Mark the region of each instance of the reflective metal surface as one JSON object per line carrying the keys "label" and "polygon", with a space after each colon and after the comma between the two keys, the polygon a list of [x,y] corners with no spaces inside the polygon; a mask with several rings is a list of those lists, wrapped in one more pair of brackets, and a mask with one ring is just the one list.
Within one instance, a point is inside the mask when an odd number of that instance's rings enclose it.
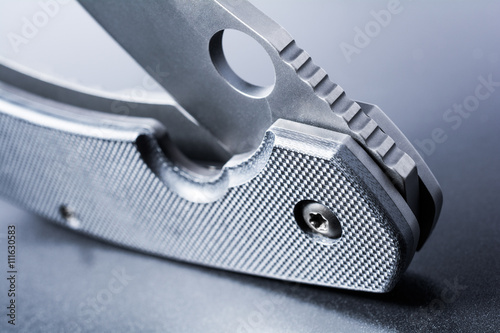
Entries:
{"label": "reflective metal surface", "polygon": [[[342,89],[328,79],[327,73],[314,64],[308,54],[298,47],[286,32],[251,5],[243,1],[238,4],[211,2],[195,5],[178,2],[163,2],[149,5],[141,10],[130,10],[129,4],[115,3],[84,2],[86,7],[99,21],[141,64],[157,81],[168,89],[188,111],[200,119],[196,98],[186,99],[189,91],[199,92],[205,98],[203,117],[211,119],[199,123],[179,107],[178,111],[157,105],[149,110],[147,106],[129,114],[134,115],[153,116],[172,129],[174,141],[183,144],[201,140],[208,149],[201,147],[193,153],[206,151],[201,158],[211,152],[216,160],[224,156],[227,149],[234,154],[248,152],[247,148],[231,148],[231,145],[248,145],[256,147],[241,128],[254,133],[253,137],[260,141],[261,133],[269,127],[265,116],[258,115],[246,120],[238,112],[249,115],[244,106],[257,110],[270,106],[273,119],[286,118],[340,131],[350,135],[367,150],[392,180],[414,212],[424,232],[419,242],[419,248],[424,243],[437,219],[441,204],[441,194],[437,182],[411,145],[399,131],[399,140],[395,141],[387,134],[397,130],[381,111],[377,113],[384,124],[382,129],[368,114],[369,104],[362,111],[358,104],[347,99]],[[220,76],[222,70],[216,65],[222,62],[227,71],[231,71],[222,53],[222,30],[234,24],[251,34],[257,33],[254,37],[261,39],[278,70],[274,91],[262,96],[248,96],[245,91],[235,92]],[[26,77],[19,78],[10,74],[6,68],[10,82],[22,81],[23,89],[35,89],[48,97],[78,105],[85,104],[87,95],[50,85],[37,86]],[[117,100],[112,101],[97,97],[88,101],[111,106],[111,111],[115,112]],[[201,23],[196,20],[200,11],[212,11],[211,18]],[[122,24],[133,20],[141,21],[141,30],[128,31],[130,24]],[[165,67],[168,79],[159,78],[156,68]],[[166,26],[161,13],[176,13]],[[293,106],[295,98],[306,104],[306,109]],[[222,101],[224,106],[204,108]],[[231,112],[231,116],[227,118],[227,110],[238,109],[237,113]],[[202,80],[192,80],[191,75],[205,78]],[[192,130],[200,124],[207,129]],[[175,54],[183,54],[181,62]],[[400,144],[406,147],[406,151],[400,150]],[[157,35],[166,37],[155,41]],[[286,108],[287,114],[280,114]],[[215,130],[216,136],[209,134]],[[224,137],[231,139],[229,144]],[[265,97],[265,102],[258,100]]]}
{"label": "reflective metal surface", "polygon": [[[108,126],[98,126],[103,120],[96,113],[41,98],[0,83],[0,130],[2,134],[0,195],[40,215],[85,234],[146,253],[227,270],[289,281],[375,292],[387,292],[393,287],[412,259],[419,234],[418,224],[411,210],[389,180],[355,141],[347,135],[284,120],[277,121],[267,132],[262,144],[252,155],[224,167],[220,171],[210,175],[193,174],[180,168],[171,151],[160,149],[154,122],[130,118],[108,119]],[[305,234],[295,223],[293,208],[295,203],[310,197],[328,206],[340,220],[343,230],[343,236],[335,243],[326,243],[323,235]]]}
{"label": "reflective metal surface", "polygon": [[[339,46],[341,42],[353,44],[354,29],[374,20],[369,11],[387,9],[387,2],[307,2],[286,1],[286,7],[264,2],[257,4],[288,29],[324,68],[333,73],[354,98],[378,103],[418,147],[440,180],[447,195],[441,222],[397,288],[386,296],[370,296],[299,285],[287,285],[277,282],[184,265],[129,252],[80,237],[5,204],[2,208],[1,227],[15,222],[20,233],[20,262],[23,268],[21,298],[25,315],[19,318],[25,323],[25,331],[92,330],[103,327],[113,330],[185,331],[350,331],[496,331],[499,325],[497,310],[499,268],[497,257],[499,242],[497,192],[499,160],[498,155],[498,88],[490,83],[487,98],[471,111],[458,112],[453,108],[471,100],[480,79],[500,81],[498,47],[492,40],[497,39],[498,23],[496,16],[498,9],[496,2],[432,2],[401,2],[403,11],[393,16],[390,24],[347,62]],[[116,294],[108,290],[109,281],[116,282],[116,276],[122,277],[121,288]],[[122,267],[111,267],[110,262],[122,263]]]}
{"label": "reflective metal surface", "polygon": [[[281,26],[272,20],[247,1],[217,0],[213,1],[191,2],[180,0],[150,2],[147,7],[138,2],[79,0],[81,4],[140,65],[154,76],[156,68],[163,68],[169,75],[161,84],[195,119],[223,142],[233,154],[248,153],[259,145],[266,130],[276,119],[285,119],[332,130],[350,135],[363,147],[389,176],[417,215],[419,215],[418,201],[420,189],[418,171],[413,159],[365,113],[357,103],[348,98],[344,90],[330,79],[325,71],[314,63],[312,59]],[[243,32],[258,41],[268,54],[276,70],[276,82],[271,88],[256,87],[242,80],[232,71],[225,58],[222,46],[223,33],[224,29],[233,29]],[[167,20],[164,13],[170,13]]]}

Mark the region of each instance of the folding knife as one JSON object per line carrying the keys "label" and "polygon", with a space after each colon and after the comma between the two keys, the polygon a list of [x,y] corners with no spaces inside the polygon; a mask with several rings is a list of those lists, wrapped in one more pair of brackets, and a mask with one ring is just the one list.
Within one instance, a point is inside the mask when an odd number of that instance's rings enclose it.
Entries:
{"label": "folding knife", "polygon": [[[296,43],[284,29],[245,0],[186,0],[117,1],[78,0],[94,18],[153,78],[157,67],[168,73],[168,79],[159,82],[176,100],[171,104],[137,103],[127,116],[115,114],[117,100],[55,83],[47,78],[30,74],[14,64],[2,60],[0,67],[0,195],[56,223],[118,245],[182,261],[238,272],[296,282],[374,292],[387,292],[394,286],[409,264],[416,250],[424,244],[438,219],[442,202],[441,188],[426,164],[408,140],[377,106],[353,101]],[[275,83],[270,87],[259,87],[240,78],[229,65],[222,46],[223,33],[229,29],[240,31],[259,43],[271,59],[276,75]]]}

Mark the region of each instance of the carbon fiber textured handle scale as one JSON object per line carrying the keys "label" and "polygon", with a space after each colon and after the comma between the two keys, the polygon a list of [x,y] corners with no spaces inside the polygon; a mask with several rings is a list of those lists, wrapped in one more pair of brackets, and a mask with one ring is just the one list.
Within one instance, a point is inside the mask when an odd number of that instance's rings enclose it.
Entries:
{"label": "carbon fiber textured handle scale", "polygon": [[[155,137],[157,130],[148,124],[132,125],[116,120],[107,121],[104,127],[87,110],[65,108],[55,103],[47,104],[33,97],[27,99],[0,86],[0,195],[54,222],[107,241],[144,252],[184,261],[243,273],[311,284],[384,293],[392,288],[411,260],[418,240],[418,225],[411,211],[392,183],[357,143],[347,135],[288,121],[278,121],[268,130],[260,147],[252,156],[231,161],[219,172],[204,176],[186,171],[166,156]],[[342,229],[340,238],[326,242],[319,236],[303,231],[294,218],[294,207],[303,200],[313,200],[329,208],[337,217]]]}

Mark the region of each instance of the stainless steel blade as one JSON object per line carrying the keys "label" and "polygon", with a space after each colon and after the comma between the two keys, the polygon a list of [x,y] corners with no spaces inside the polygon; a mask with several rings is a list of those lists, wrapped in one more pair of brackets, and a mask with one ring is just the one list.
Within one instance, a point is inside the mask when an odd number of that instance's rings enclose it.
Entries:
{"label": "stainless steel blade", "polygon": [[[398,131],[386,126],[395,126],[387,119],[383,128],[361,108],[359,104],[349,99],[341,87],[331,81],[325,71],[314,64],[308,54],[300,48],[286,31],[247,1],[239,0],[207,0],[203,1],[163,0],[154,0],[147,3],[140,2],[111,0],[107,1],[79,0],[82,5],[134,59],[154,77],[154,69],[168,72],[169,79],[161,82],[162,86],[204,127],[212,133],[234,154],[244,153],[256,149],[270,125],[278,119],[286,119],[347,134],[354,138],[370,155],[391,179],[426,229],[431,229],[437,219],[441,202],[439,186],[423,161],[419,157],[418,169],[413,157],[418,155],[413,148],[404,150],[386,133]],[[231,69],[224,57],[222,49],[222,34],[225,29],[239,30],[254,38],[267,52],[275,68],[276,81],[272,89],[265,90],[242,81]],[[433,205],[431,212],[421,212],[419,204],[423,199]],[[406,139],[404,147],[412,147]]]}
{"label": "stainless steel blade", "polygon": [[5,59],[0,58],[0,81],[48,99],[74,106],[89,109],[100,112],[152,120],[157,121],[168,135],[168,141],[172,141],[187,157],[203,165],[213,165],[220,166],[231,157],[231,153],[219,140],[203,127],[175,102],[162,99],[161,103],[153,101],[121,98],[104,92],[90,89],[85,90],[81,86],[71,85],[67,82],[60,82],[51,77],[30,70]]}
{"label": "stainless steel blade", "polygon": [[[215,135],[235,154],[251,151],[259,145],[266,130],[276,119],[287,119],[348,134],[360,142],[383,167],[406,198],[418,191],[418,180],[414,161],[406,154],[363,112],[358,104],[350,100],[339,86],[331,82],[325,72],[313,63],[307,53],[300,49],[285,30],[246,1],[209,1],[155,0],[147,3],[131,1],[104,1],[80,0],[80,2],[132,57],[154,77],[154,68],[168,72],[169,78],[161,83],[174,98],[206,128]],[[238,90],[219,73],[213,62],[223,61],[223,54],[218,54],[224,29],[236,29],[249,35],[259,42],[268,53],[275,67],[277,81],[269,95],[251,88]]]}

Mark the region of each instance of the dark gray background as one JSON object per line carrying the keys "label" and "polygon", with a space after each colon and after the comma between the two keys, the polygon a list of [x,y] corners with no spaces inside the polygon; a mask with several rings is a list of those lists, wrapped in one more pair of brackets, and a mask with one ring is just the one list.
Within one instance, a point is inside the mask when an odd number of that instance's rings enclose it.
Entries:
{"label": "dark gray background", "polygon": [[[443,133],[433,152],[423,155],[443,187],[445,201],[441,219],[426,245],[416,256],[402,280],[390,294],[376,295],[293,284],[213,270],[144,255],[102,243],[61,228],[6,203],[0,202],[1,257],[6,258],[5,237],[7,225],[16,224],[18,237],[19,297],[17,330],[28,332],[106,331],[111,332],[143,331],[184,332],[366,332],[433,331],[494,332],[499,330],[500,264],[500,206],[498,200],[500,160],[500,86],[455,128],[443,118],[448,109],[471,99],[481,76],[500,83],[500,1],[401,1],[402,11],[348,62],[339,47],[342,42],[353,44],[355,26],[363,29],[373,18],[369,11],[386,9],[390,1],[275,1],[253,0],[256,5],[286,28],[313,57],[353,98],[379,105],[413,142],[431,139],[433,130]],[[138,86],[145,74],[107,38],[76,4],[61,5],[61,10],[30,42],[14,52],[6,37],[9,32],[20,30],[22,17],[32,15],[40,9],[35,1],[17,4],[5,0],[0,7],[1,16],[0,55],[54,75],[90,86],[98,84],[111,91]],[[105,304],[93,309],[89,305],[109,290],[109,283],[121,269],[131,278]],[[7,282],[2,277],[0,285],[0,308],[5,309]],[[0,332],[7,328],[4,310],[0,310]]]}

